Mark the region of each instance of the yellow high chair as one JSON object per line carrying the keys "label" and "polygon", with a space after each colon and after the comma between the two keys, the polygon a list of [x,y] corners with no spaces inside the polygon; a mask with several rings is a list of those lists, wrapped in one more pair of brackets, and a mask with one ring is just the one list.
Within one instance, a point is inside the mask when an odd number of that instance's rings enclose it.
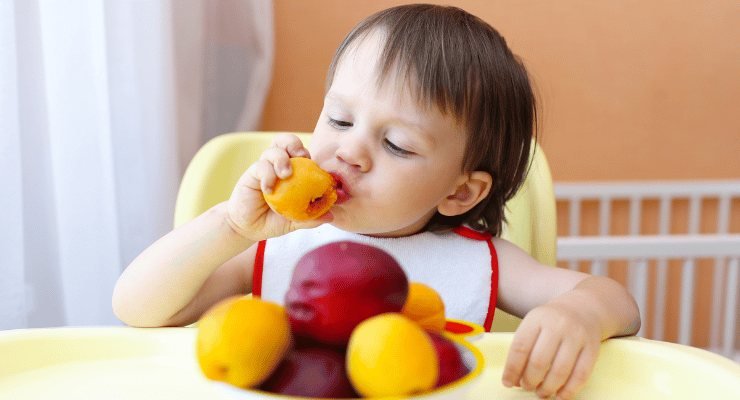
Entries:
{"label": "yellow high chair", "polygon": [[[93,398],[115,398],[196,400],[217,398],[250,399],[266,397],[251,392],[241,391],[206,379],[198,366],[196,352],[197,330],[190,328],[171,328],[145,329],[94,326],[0,330],[0,399],[46,399],[65,400]],[[740,389],[740,363],[697,348],[634,337],[607,339],[600,347],[598,360],[588,381],[576,399],[622,400],[650,400],[667,398],[681,400],[710,399],[736,399]],[[274,134],[238,133],[223,135],[206,144],[193,159],[183,179],[176,207],[175,225],[180,225],[227,198],[236,180],[270,142]],[[532,168],[520,192],[507,204],[509,225],[504,236],[528,251],[543,263],[553,264],[555,257],[555,213],[551,180],[544,154],[539,150],[534,153]],[[472,344],[481,351],[485,365],[479,379],[456,387],[453,392],[435,393],[434,399],[472,399],[493,398],[501,400],[534,399],[536,395],[517,388],[504,388],[500,378],[515,334],[499,332],[514,328],[515,318],[507,319],[502,312],[497,312],[494,327],[496,333],[479,335]],[[427,393],[409,398],[431,398]],[[471,391],[461,396],[457,389]],[[307,142],[309,135],[299,135]]]}
{"label": "yellow high chair", "polygon": [[[228,199],[237,180],[252,163],[258,159],[263,150],[269,146],[277,132],[241,132],[220,135],[212,139],[199,150],[188,166],[181,183],[176,203],[174,223],[176,227],[194,218],[213,206]],[[556,221],[555,202],[550,172],[546,158],[541,148],[537,146],[531,168],[524,183],[515,196],[506,205],[506,217],[508,222],[504,228],[503,237],[519,246],[539,261],[547,265],[555,265],[556,253]],[[498,332],[515,330],[520,320],[498,309],[495,314],[492,330]],[[297,133],[298,137],[308,146],[311,134]]]}

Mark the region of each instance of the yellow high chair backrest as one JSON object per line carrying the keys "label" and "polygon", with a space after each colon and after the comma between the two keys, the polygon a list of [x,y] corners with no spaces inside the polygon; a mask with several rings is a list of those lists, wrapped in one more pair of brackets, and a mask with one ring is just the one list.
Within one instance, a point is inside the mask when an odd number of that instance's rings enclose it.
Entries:
{"label": "yellow high chair backrest", "polygon": [[[188,166],[181,183],[176,203],[174,223],[176,227],[194,218],[213,206],[228,199],[237,180],[249,166],[258,159],[263,150],[269,146],[277,132],[241,132],[220,135],[206,143],[197,153]],[[555,265],[556,247],[556,220],[555,203],[549,166],[539,145],[534,153],[534,159],[530,170],[524,183],[515,196],[506,205],[506,224],[502,237],[514,243],[544,264]],[[520,320],[497,309],[493,325],[493,331],[514,331]],[[297,136],[307,145],[310,139],[310,134],[298,133]]]}

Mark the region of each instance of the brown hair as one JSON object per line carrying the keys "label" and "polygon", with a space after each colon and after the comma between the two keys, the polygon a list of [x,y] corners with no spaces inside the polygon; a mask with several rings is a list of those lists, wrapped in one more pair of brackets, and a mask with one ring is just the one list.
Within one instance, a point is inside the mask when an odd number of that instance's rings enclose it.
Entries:
{"label": "brown hair", "polygon": [[450,113],[465,126],[467,135],[463,171],[487,171],[494,179],[489,195],[472,209],[461,215],[449,217],[437,213],[428,223],[426,229],[436,231],[449,229],[465,223],[476,229],[487,231],[497,236],[501,234],[504,217],[504,204],[514,195],[526,176],[532,139],[536,137],[536,102],[527,72],[521,61],[511,52],[502,36],[489,24],[459,8],[422,4],[395,7],[381,11],[361,21],[347,36],[337,49],[330,66],[327,78],[327,90],[331,85],[335,70],[342,56],[354,42],[379,29],[385,36],[385,43],[380,56],[379,84],[392,68],[396,68],[400,76],[413,83],[414,94],[421,104],[434,105],[444,114]]}

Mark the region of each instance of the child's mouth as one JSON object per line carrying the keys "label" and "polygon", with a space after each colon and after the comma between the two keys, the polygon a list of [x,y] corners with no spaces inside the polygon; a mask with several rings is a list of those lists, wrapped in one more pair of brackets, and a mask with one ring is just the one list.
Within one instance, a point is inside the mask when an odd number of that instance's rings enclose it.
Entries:
{"label": "child's mouth", "polygon": [[337,200],[334,204],[340,204],[345,202],[351,198],[351,196],[348,185],[344,181],[341,175],[335,172],[331,173],[335,181],[335,188],[337,195]]}

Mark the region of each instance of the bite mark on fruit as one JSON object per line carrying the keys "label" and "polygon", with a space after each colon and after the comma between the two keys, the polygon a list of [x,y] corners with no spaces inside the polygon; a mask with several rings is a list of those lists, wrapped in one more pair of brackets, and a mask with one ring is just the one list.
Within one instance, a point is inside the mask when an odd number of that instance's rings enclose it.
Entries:
{"label": "bite mark on fruit", "polygon": [[318,197],[311,200],[308,205],[306,210],[307,214],[312,215],[317,212],[323,209],[326,205],[329,197],[328,194],[330,192],[326,192]]}

